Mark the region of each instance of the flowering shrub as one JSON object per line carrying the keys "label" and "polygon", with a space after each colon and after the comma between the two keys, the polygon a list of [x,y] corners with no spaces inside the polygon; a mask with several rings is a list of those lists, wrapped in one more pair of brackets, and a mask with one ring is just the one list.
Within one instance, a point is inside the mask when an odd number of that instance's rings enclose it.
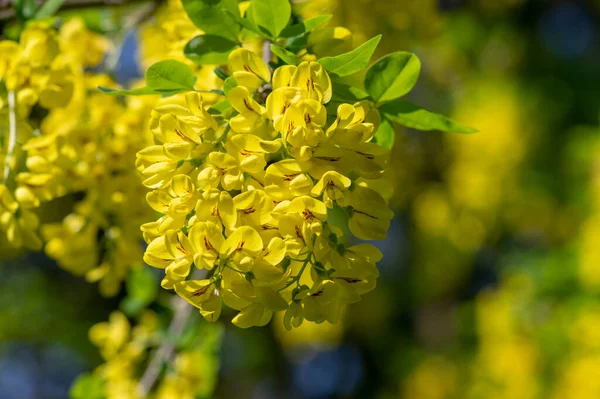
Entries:
{"label": "flowering shrub", "polygon": [[[139,321],[133,330],[125,314],[117,312],[89,332],[107,362],[96,370],[105,397],[145,397],[158,377],[145,372],[138,387],[139,371],[148,360],[147,349],[163,354],[156,315],[143,309],[156,299],[157,293],[136,295],[154,283],[142,263],[164,270],[161,286],[198,308],[206,321],[218,320],[224,305],[237,311],[231,322],[241,328],[266,325],[277,311],[284,312],[283,323],[288,330],[305,322],[337,323],[345,306],[358,301],[377,284],[380,250],[366,241],[385,239],[393,214],[387,205],[391,194],[386,178],[389,150],[393,146],[395,123],[418,129],[469,133],[473,130],[401,99],[416,85],[421,65],[414,53],[391,52],[368,67],[381,37],[376,36],[352,50],[348,29],[324,27],[331,15],[305,19],[293,16],[288,0],[255,0],[248,2],[186,0],[170,3],[167,12],[144,31],[148,38],[163,36],[174,39],[164,48],[145,53],[154,62],[146,69],[145,86],[120,91],[109,77],[97,72],[110,45],[108,39],[88,31],[80,20],[29,20],[18,41],[1,41],[0,61],[3,179],[0,189],[0,227],[11,246],[44,250],[66,270],[98,282],[103,295],[117,295],[123,280],[131,281],[124,311]],[[188,372],[195,352],[188,360],[180,351],[175,372],[165,376],[155,397],[168,397],[172,389],[201,376]],[[36,212],[43,214],[42,204],[61,198],[76,201],[70,213],[56,222],[41,224]],[[85,397],[95,382],[84,380],[75,391]],[[190,383],[190,392],[177,397],[195,397],[197,384]],[[356,76],[365,76],[358,88]],[[142,256],[142,238],[148,244]],[[143,186],[149,189],[144,202]]]}

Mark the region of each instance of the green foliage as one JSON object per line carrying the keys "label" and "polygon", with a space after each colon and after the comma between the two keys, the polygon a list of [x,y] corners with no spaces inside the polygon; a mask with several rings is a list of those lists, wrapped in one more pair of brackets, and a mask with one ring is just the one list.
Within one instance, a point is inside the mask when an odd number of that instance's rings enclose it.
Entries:
{"label": "green foliage", "polygon": [[65,0],[48,0],[43,3],[37,11],[35,15],[36,18],[44,18],[53,16],[60,8],[62,4],[63,4]]}
{"label": "green foliage", "polygon": [[231,76],[227,78],[226,78],[224,82],[223,89],[225,94],[227,95],[231,89],[232,89],[238,85],[236,80],[235,77]]}
{"label": "green foliage", "polygon": [[119,90],[102,87],[97,87],[103,92],[110,95],[121,95],[125,94],[132,95],[144,95],[155,94],[170,95],[188,91],[194,91],[195,77],[193,71],[185,64],[181,62],[173,60],[164,60],[156,63],[149,67],[145,75],[146,87],[137,89],[127,90]]}
{"label": "green foliage", "polygon": [[448,132],[463,133],[473,133],[478,131],[472,128],[466,127],[448,117],[435,113],[429,111],[417,105],[405,101],[395,100],[379,107],[380,111],[391,120],[401,124],[410,128],[426,131],[437,130]]}
{"label": "green foliage", "polygon": [[375,135],[375,142],[380,145],[390,150],[393,147],[395,139],[395,129],[392,122],[388,118],[383,117],[380,125]]}
{"label": "green foliage", "polygon": [[225,10],[226,15],[235,23],[248,30],[266,38],[270,38],[264,34],[266,33],[261,31],[257,25],[248,18],[243,18],[237,13],[230,12],[229,10]]}
{"label": "green foliage", "polygon": [[291,17],[291,3],[287,0],[253,0],[251,4],[251,16],[255,23],[263,33],[266,33],[269,38],[273,39],[279,37],[280,33],[288,24]]}
{"label": "green foliage", "polygon": [[332,18],[332,14],[324,14],[322,15],[308,19],[299,23],[288,26],[282,30],[279,36],[282,38],[291,38],[297,36],[303,35],[309,33],[318,27],[328,22]]}
{"label": "green foliage", "polygon": [[101,378],[88,373],[84,373],[78,377],[72,386],[70,392],[70,399],[104,399],[104,386],[103,382]]}
{"label": "green foliage", "polygon": [[226,64],[230,52],[238,46],[238,43],[221,36],[213,35],[198,35],[189,41],[184,48],[184,53],[186,57],[198,64]]}
{"label": "green foliage", "polygon": [[237,42],[240,29],[240,25],[230,18],[227,14],[232,14],[239,17],[238,5],[236,0],[182,0],[182,4],[186,12],[194,24],[206,34],[217,35]]}
{"label": "green foliage", "polygon": [[181,91],[194,89],[195,79],[193,72],[188,66],[178,61],[172,60],[164,60],[156,63],[149,68],[146,74],[146,80],[147,86],[156,90],[167,91],[173,91],[177,90]]}
{"label": "green foliage", "polygon": [[228,100],[223,100],[210,107],[208,111],[212,114],[222,114],[232,109],[231,105]]}
{"label": "green foliage", "polygon": [[298,65],[300,62],[297,56],[293,53],[287,50],[280,46],[272,44],[270,47],[272,53],[279,57],[284,62],[289,65]]}
{"label": "green foliage", "polygon": [[22,20],[28,20],[34,16],[37,8],[36,1],[34,0],[13,0],[12,2],[15,9],[18,17]]}
{"label": "green foliage", "polygon": [[128,295],[121,304],[121,307],[124,312],[130,316],[135,316],[152,302],[156,298],[158,291],[158,287],[156,279],[150,269],[146,267],[141,267],[132,270],[132,271],[128,276],[126,283]]}
{"label": "green foliage", "polygon": [[366,68],[382,36],[380,35],[372,38],[355,49],[347,53],[332,57],[324,57],[317,61],[329,72],[342,77],[350,75],[360,71]]}
{"label": "green foliage", "polygon": [[380,103],[396,99],[405,95],[413,88],[417,81],[420,73],[421,64],[417,56],[411,53],[405,52],[396,52],[385,56],[373,64],[368,70],[365,76],[364,83],[367,92],[373,97],[375,101]]}

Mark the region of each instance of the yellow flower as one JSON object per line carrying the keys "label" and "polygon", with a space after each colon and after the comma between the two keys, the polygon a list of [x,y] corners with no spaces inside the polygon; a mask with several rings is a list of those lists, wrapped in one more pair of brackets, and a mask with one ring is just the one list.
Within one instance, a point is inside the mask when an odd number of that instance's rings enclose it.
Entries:
{"label": "yellow flower", "polygon": [[331,171],[325,173],[319,181],[313,188],[310,194],[316,197],[323,195],[323,201],[327,206],[329,208],[333,208],[333,202],[341,200],[345,193],[352,183],[350,179],[335,171]]}
{"label": "yellow flower", "polygon": [[240,189],[243,181],[243,176],[241,171],[235,158],[228,154],[219,152],[211,152],[206,158],[204,165],[198,176],[198,188],[205,190],[211,188],[217,188],[221,187],[227,191]]}
{"label": "yellow flower", "polygon": [[301,196],[307,196],[313,187],[312,181],[309,175],[303,170],[301,165],[296,161],[291,159],[287,159],[272,164],[267,167],[265,177],[265,184],[264,191],[276,201],[289,200]]}
{"label": "yellow flower", "polygon": [[17,248],[23,246],[35,250],[39,250],[43,244],[38,236],[37,231],[39,224],[39,219],[34,213],[20,206],[6,186],[0,184],[0,227],[5,231],[9,243]]}
{"label": "yellow flower", "polygon": [[206,279],[202,280],[190,280],[177,283],[174,287],[176,292],[183,298],[195,307],[200,308],[203,303],[211,299],[215,296],[216,286],[213,281]]}
{"label": "yellow flower", "polygon": [[232,137],[227,143],[226,148],[229,154],[235,157],[240,168],[243,172],[254,173],[258,173],[264,170],[266,163],[265,155],[269,153],[274,153],[279,149],[280,143],[276,141],[265,141],[252,134],[239,134]]}
{"label": "yellow flower", "polygon": [[198,222],[193,225],[189,232],[189,239],[195,251],[193,258],[196,267],[211,270],[218,262],[220,251],[225,241],[220,227],[211,222]]}
{"label": "yellow flower", "polygon": [[338,322],[341,314],[341,305],[339,295],[339,286],[332,281],[325,281],[316,285],[311,289],[310,294],[302,299],[303,311],[303,315],[306,320],[317,323],[321,323],[325,321],[334,324]]}
{"label": "yellow flower", "polygon": [[265,306],[257,302],[258,303],[253,303],[244,308],[233,318],[232,323],[238,327],[243,328],[249,328],[255,326],[263,326],[267,324],[271,319],[273,314],[273,310],[268,310]]}
{"label": "yellow flower", "polygon": [[34,68],[49,66],[52,61],[53,61],[60,51],[56,33],[50,26],[50,22],[35,22],[29,24],[25,30],[21,33],[20,44],[23,50],[22,56]]}
{"label": "yellow flower", "polygon": [[265,138],[270,136],[270,127],[266,115],[266,109],[254,100],[250,91],[245,86],[237,86],[230,90],[227,97],[233,108],[238,111],[239,115],[232,117],[230,121],[231,128],[236,132],[241,133],[251,133]]}
{"label": "yellow flower", "polygon": [[307,94],[307,97],[318,101],[324,104],[328,103],[331,99],[332,95],[332,89],[330,77],[320,63],[312,61],[305,61],[299,64],[290,81],[290,86],[300,88],[306,90]]}
{"label": "yellow flower", "polygon": [[220,250],[221,256],[225,258],[232,258],[238,265],[243,267],[247,266],[249,262],[261,252],[263,248],[263,242],[261,237],[252,227],[246,226],[241,226],[234,231],[225,241]]}
{"label": "yellow flower", "polygon": [[237,213],[237,217],[238,225],[243,226],[251,226],[257,229],[264,225],[268,224],[272,222],[271,212],[273,209],[273,201],[261,190],[251,190],[237,195],[233,200],[234,202],[234,208]]}
{"label": "yellow flower", "polygon": [[173,177],[168,190],[155,190],[149,193],[146,197],[148,204],[156,211],[176,217],[179,215],[187,215],[191,210],[195,208],[197,201],[197,197],[194,185],[191,179],[188,175],[178,174]]}
{"label": "yellow flower", "polygon": [[343,205],[348,206],[352,208],[349,223],[349,227],[352,233],[360,239],[369,240],[382,240],[386,237],[390,222],[393,217],[393,212],[389,209],[387,204],[381,195],[376,191],[367,187],[357,186],[354,190],[350,191],[343,199]]}
{"label": "yellow flower", "polygon": [[238,48],[230,53],[228,59],[228,63],[234,77],[239,85],[244,86],[251,91],[257,89],[260,85],[270,81],[271,75],[269,69],[263,60],[258,56],[249,50],[242,48]]}
{"label": "yellow flower", "polygon": [[109,321],[96,324],[90,329],[89,334],[90,341],[97,346],[100,347],[100,351],[103,357],[108,360],[116,356],[123,348],[128,341],[130,336],[130,324],[125,315],[121,312],[115,311],[110,314]]}
{"label": "yellow flower", "polygon": [[190,219],[190,223],[194,223],[197,221],[209,221],[217,224],[220,223],[228,230],[232,230],[235,225],[237,220],[237,214],[234,207],[234,203],[231,196],[228,192],[215,189],[208,189],[210,190],[203,191],[196,202],[195,215]]}

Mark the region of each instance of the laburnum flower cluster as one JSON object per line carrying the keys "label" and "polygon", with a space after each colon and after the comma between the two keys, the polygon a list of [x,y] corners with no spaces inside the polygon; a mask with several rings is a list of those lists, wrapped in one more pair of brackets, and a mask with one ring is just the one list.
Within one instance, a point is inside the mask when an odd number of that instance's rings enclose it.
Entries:
{"label": "laburnum flower cluster", "polygon": [[[107,38],[89,31],[80,19],[72,19],[58,27],[57,20],[29,21],[18,42],[6,40],[0,42],[0,89],[4,92],[0,101],[0,160],[4,160],[0,185],[0,233],[15,248],[40,249],[44,243],[45,252],[65,269],[99,284],[101,293],[108,296],[117,294],[131,267],[142,267],[139,226],[152,213],[143,204],[142,187],[132,164],[135,153],[149,142],[149,135],[129,134],[133,131],[143,131],[157,98],[129,98],[125,103],[96,91],[97,85],[110,85],[114,83],[107,75],[88,72],[89,68],[99,64],[110,46]],[[67,203],[73,211],[57,220],[44,211],[47,223],[41,223],[37,211],[42,205],[58,198]]]}
{"label": "laburnum flower cluster", "polygon": [[[205,330],[206,340],[178,352],[173,359],[173,367],[167,372],[154,392],[149,396],[142,392],[139,382],[140,371],[146,364],[148,351],[155,348],[160,342],[160,325],[158,315],[147,308],[137,318],[137,323],[133,326],[123,313],[116,311],[111,313],[108,321],[95,324],[89,331],[90,341],[99,348],[101,355],[105,362],[94,370],[90,378],[99,378],[101,383],[97,389],[97,394],[108,399],[140,399],[144,398],[161,399],[179,398],[184,399],[193,399],[211,392],[214,388],[218,364],[212,354],[215,342],[220,338],[215,330]],[[92,397],[89,387],[80,395],[71,393],[75,397]]]}
{"label": "laburnum flower cluster", "polygon": [[284,322],[287,329],[300,326],[303,321],[337,323],[345,305],[353,303],[375,287],[378,274],[376,264],[383,256],[375,246],[365,243],[348,246],[343,228],[333,222],[334,215],[347,215],[349,232],[361,241],[384,239],[393,214],[387,204],[381,179],[387,163],[388,150],[371,141],[380,123],[380,114],[368,100],[339,105],[332,116],[327,111],[333,92],[331,79],[319,63],[311,61],[279,67],[272,73],[260,56],[241,47],[229,53],[228,71],[236,85],[225,92],[232,111],[206,107],[199,93],[186,93],[186,105],[162,105],[153,110],[149,127],[156,143],[138,152],[136,164],[144,179],[143,184],[153,190],[146,195],[148,204],[163,216],[141,227],[148,246],[143,259],[150,265],[165,270],[162,286],[175,292],[200,310],[205,319],[213,321],[219,318],[223,304],[240,312],[232,319],[235,325],[243,328],[267,324],[275,311],[285,311]]}

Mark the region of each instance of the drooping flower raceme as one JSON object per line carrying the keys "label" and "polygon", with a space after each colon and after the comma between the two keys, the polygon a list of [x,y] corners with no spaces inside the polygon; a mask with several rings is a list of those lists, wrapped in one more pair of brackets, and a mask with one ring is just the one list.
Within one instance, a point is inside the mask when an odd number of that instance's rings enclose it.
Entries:
{"label": "drooping flower raceme", "polygon": [[[133,165],[134,154],[148,144],[149,135],[129,134],[133,131],[142,131],[157,100],[151,97],[127,99],[126,103],[102,94],[95,88],[99,85],[112,85],[113,81],[106,75],[86,71],[101,62],[109,45],[108,39],[87,29],[81,19],[72,19],[57,27],[52,20],[29,21],[17,42],[6,40],[0,41],[0,90],[8,94],[0,96],[0,221],[0,244],[5,240],[15,248],[40,249],[43,244],[46,254],[57,261],[61,267],[76,275],[84,275],[88,281],[98,282],[101,294],[108,296],[117,295],[131,268],[142,267],[139,226],[152,212],[143,205],[142,188]],[[40,204],[75,194],[79,196],[70,213],[60,221],[53,218],[54,223],[41,224],[38,216]],[[68,198],[69,209],[74,198]]]}
{"label": "drooping flower raceme", "polygon": [[[138,152],[136,165],[143,178],[143,184],[152,190],[147,195],[148,204],[162,215],[158,220],[143,225],[142,229],[148,245],[144,258],[149,265],[166,270],[162,286],[175,292],[197,308],[208,321],[219,319],[223,303],[239,312],[232,321],[239,327],[261,326],[267,324],[275,311],[285,311],[284,323],[288,329],[299,326],[304,321],[337,323],[345,305],[355,302],[375,287],[378,271],[376,264],[383,256],[373,245],[365,243],[348,246],[344,230],[331,222],[331,213],[347,214],[349,231],[360,240],[384,239],[393,215],[376,184],[386,168],[388,151],[371,141],[380,121],[379,113],[369,101],[338,105],[335,115],[328,115],[326,106],[333,96],[331,79],[319,63],[305,61],[296,66],[286,64],[272,73],[262,59],[248,49],[236,49],[229,55],[229,71],[237,85],[226,92],[231,107],[222,112],[204,105],[202,97],[196,92],[186,93],[186,105],[162,105],[153,110],[150,125],[156,143]],[[206,270],[204,280],[191,277],[193,268]]]}

